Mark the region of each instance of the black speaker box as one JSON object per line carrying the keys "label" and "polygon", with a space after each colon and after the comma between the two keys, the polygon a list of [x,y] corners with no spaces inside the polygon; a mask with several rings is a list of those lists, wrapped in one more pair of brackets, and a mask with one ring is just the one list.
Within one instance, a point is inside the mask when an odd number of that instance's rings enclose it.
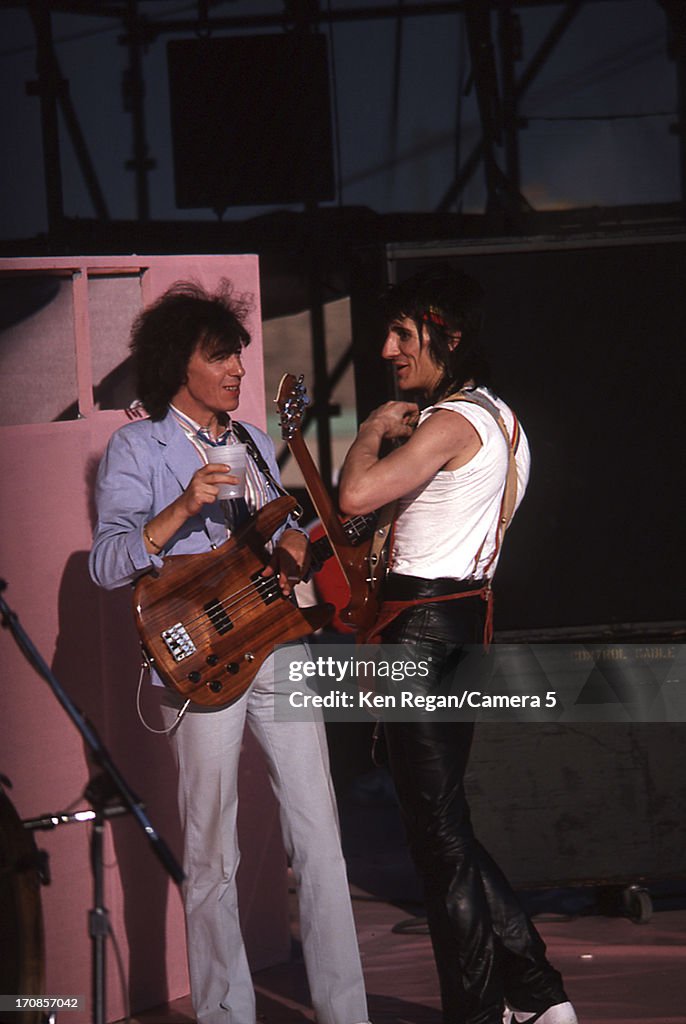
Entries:
{"label": "black speaker box", "polygon": [[335,197],[327,49],[324,35],[285,34],[175,40],[167,46],[176,196],[178,208],[209,208],[221,211],[230,206],[272,204],[328,200]]}

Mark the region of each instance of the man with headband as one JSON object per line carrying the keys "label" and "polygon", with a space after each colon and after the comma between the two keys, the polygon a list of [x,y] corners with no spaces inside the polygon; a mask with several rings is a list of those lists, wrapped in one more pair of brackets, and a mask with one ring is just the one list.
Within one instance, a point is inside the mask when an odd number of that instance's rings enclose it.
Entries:
{"label": "man with headband", "polygon": [[[344,514],[365,514],[397,499],[387,575],[382,584],[383,601],[375,632],[386,643],[409,645],[432,665],[430,676],[412,681],[426,693],[438,692],[461,673],[458,664],[467,645],[487,644],[492,626],[491,582],[498,562],[504,531],[526,491],[530,460],[528,442],[511,409],[489,389],[489,370],[479,339],[482,316],[482,290],[476,282],[459,271],[444,267],[419,273],[389,290],[385,308],[387,332],[381,356],[393,366],[398,389],[410,400],[388,402],[376,409],[362,424],[344,464],[340,484],[340,504]],[[445,1024],[502,1024],[503,1016],[513,1024],[578,1024],[558,973],[545,958],[545,946],[506,879],[474,835],[463,783],[475,726],[471,722],[442,720],[430,712],[418,712],[412,721],[386,721],[384,728],[388,756],[413,859],[423,880],[427,916],[438,973]],[[382,442],[397,443],[390,453],[382,456]]]}

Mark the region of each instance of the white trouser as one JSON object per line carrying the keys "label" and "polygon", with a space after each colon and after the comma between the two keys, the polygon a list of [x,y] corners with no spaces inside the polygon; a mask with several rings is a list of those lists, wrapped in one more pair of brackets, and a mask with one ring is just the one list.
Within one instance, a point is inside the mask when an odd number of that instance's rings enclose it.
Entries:
{"label": "white trouser", "polygon": [[[282,835],[298,889],[302,945],[313,1007],[319,1024],[358,1024],[369,1019],[345,865],[341,850],[336,804],[330,776],[325,732],[323,721],[274,721],[274,656],[268,657],[247,693],[232,706],[215,710],[188,710],[170,737],[179,770],[179,806],[184,835],[184,895],[192,1001],[198,1024],[256,1024],[255,997],[239,922],[236,882],[239,854],[236,829],[238,761],[246,719],[265,755],[272,786],[279,804]],[[161,708],[167,728],[173,723],[179,706],[167,706],[166,697]],[[306,658],[310,652],[301,645],[293,645],[293,657]],[[289,685],[281,678],[279,690]]]}

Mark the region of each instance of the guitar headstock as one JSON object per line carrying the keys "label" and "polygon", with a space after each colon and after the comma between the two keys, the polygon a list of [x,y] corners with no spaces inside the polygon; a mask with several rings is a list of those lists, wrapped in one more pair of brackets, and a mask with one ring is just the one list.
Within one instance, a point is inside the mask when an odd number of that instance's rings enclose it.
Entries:
{"label": "guitar headstock", "polygon": [[290,441],[301,429],[304,410],[310,401],[304,381],[303,374],[296,378],[293,374],[286,373],[282,377],[274,400],[280,415],[280,424],[283,441]]}

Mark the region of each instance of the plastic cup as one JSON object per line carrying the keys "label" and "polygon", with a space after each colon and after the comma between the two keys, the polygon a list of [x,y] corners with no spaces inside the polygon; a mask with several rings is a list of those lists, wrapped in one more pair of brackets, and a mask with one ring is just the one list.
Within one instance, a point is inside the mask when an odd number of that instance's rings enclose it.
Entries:
{"label": "plastic cup", "polygon": [[214,447],[208,454],[208,462],[213,463],[221,463],[230,468],[231,475],[238,477],[238,483],[228,483],[219,485],[218,498],[222,500],[245,497],[245,483],[247,448],[244,444],[238,443]]}

